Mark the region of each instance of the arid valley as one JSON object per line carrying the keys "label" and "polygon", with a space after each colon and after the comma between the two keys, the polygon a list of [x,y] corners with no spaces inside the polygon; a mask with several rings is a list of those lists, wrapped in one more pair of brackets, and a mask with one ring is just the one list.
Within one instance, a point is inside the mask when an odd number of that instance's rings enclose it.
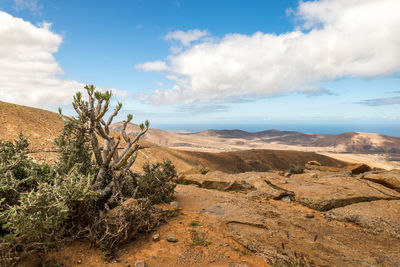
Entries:
{"label": "arid valley", "polygon": [[[400,226],[398,222],[400,218],[400,171],[395,170],[398,163],[387,159],[400,145],[399,139],[373,134],[352,133],[337,136],[309,135],[291,132],[267,131],[260,133],[248,133],[240,131],[208,131],[200,133],[179,133],[150,129],[144,143],[148,148],[141,150],[134,168],[138,170],[146,162],[156,162],[168,157],[178,170],[176,196],[173,205],[163,204],[162,208],[174,211],[165,224],[121,246],[115,259],[107,263],[103,261],[101,252],[85,240],[68,243],[56,251],[51,251],[40,258],[33,255],[21,262],[21,267],[44,262],[48,267],[58,263],[67,266],[132,266],[142,259],[149,266],[266,266],[280,264],[291,266],[396,266],[400,260]],[[54,148],[52,141],[62,128],[62,122],[57,114],[43,110],[0,102],[0,115],[2,119],[1,136],[8,141],[21,131],[29,137],[32,150],[45,150]],[[55,153],[39,152],[31,154],[36,160],[52,162]],[[301,174],[289,173],[292,165],[306,166]],[[126,131],[134,136],[137,127],[131,124]],[[377,153],[367,153],[364,146],[372,147]],[[176,243],[166,240],[171,236],[177,239]],[[117,135],[119,123],[112,125]],[[203,168],[207,168],[207,173],[201,174]]]}
{"label": "arid valley", "polygon": [[343,267],[400,267],[400,0],[112,0],[0,0],[0,267]]}

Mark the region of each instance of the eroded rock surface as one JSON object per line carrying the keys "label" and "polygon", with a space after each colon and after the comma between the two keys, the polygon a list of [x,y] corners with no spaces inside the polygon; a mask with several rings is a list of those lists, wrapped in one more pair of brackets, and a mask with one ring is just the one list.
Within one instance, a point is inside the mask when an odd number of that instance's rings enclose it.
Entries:
{"label": "eroded rock surface", "polygon": [[324,177],[316,179],[292,176],[291,179],[284,179],[275,177],[271,178],[271,183],[295,193],[296,201],[315,210],[326,211],[334,208],[341,207],[355,203],[376,200],[394,200],[400,198],[400,194],[395,191],[378,184],[368,181],[355,178],[350,176]]}
{"label": "eroded rock surface", "polygon": [[372,172],[365,173],[362,177],[364,179],[377,183],[381,184],[389,188],[391,188],[399,192],[400,192],[400,170],[394,170],[390,171]]}
{"label": "eroded rock surface", "polygon": [[[256,200],[247,199],[245,194],[237,192],[225,192],[201,188],[191,185],[177,185],[177,198],[185,214],[197,214],[204,216],[202,220],[207,221],[212,225],[219,225],[220,229],[226,236],[231,238],[251,251],[264,258],[270,265],[278,260],[302,259],[313,266],[396,266],[400,261],[400,239],[396,238],[385,233],[377,235],[353,224],[342,223],[335,220],[330,220],[317,211],[313,212],[308,208],[296,203],[287,203],[280,201],[260,199]],[[307,216],[311,212],[314,216]]]}
{"label": "eroded rock surface", "polygon": [[199,185],[204,188],[230,191],[232,187],[242,190],[253,189],[262,192],[264,197],[276,199],[280,199],[286,196],[293,196],[300,203],[308,207],[316,210],[325,211],[335,208],[341,207],[360,202],[379,200],[393,200],[400,199],[400,193],[395,191],[380,184],[369,181],[365,179],[360,179],[353,177],[350,171],[328,172],[315,171],[286,177],[273,172],[257,173],[253,172],[238,174],[226,174],[219,172],[213,172],[206,175],[189,175],[185,178],[188,183]]}
{"label": "eroded rock surface", "polygon": [[375,230],[379,232],[386,232],[396,237],[400,237],[400,200],[394,200],[390,201],[382,200],[360,203],[359,203],[331,210],[326,214],[331,218],[343,221],[356,223],[361,226]]}

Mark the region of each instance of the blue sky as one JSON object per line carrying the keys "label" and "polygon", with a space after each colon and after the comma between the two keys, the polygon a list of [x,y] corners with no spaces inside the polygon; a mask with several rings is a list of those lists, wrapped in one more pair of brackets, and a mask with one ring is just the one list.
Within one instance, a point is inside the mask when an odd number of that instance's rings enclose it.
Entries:
{"label": "blue sky", "polygon": [[290,0],[240,1],[183,1],[175,0],[145,1],[121,1],[77,0],[61,1],[39,0],[0,0],[0,22],[7,26],[0,29],[0,58],[3,62],[0,66],[0,100],[55,110],[59,105],[68,112],[73,93],[86,83],[92,83],[103,89],[113,88],[117,99],[123,100],[124,108],[120,118],[128,113],[134,113],[136,123],[148,118],[154,127],[169,128],[185,128],[184,125],[202,125],[206,128],[231,125],[260,125],[259,129],[278,124],[347,124],[352,125],[399,124],[400,84],[400,21],[396,12],[400,7],[398,0],[329,0],[299,2]]}

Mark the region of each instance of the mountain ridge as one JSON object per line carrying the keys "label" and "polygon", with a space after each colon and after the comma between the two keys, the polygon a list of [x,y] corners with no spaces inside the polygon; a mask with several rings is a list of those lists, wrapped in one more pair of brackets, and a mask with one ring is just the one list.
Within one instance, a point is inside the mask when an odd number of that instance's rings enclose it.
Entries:
{"label": "mountain ridge", "polygon": [[[219,130],[211,129],[203,131],[191,133],[179,133],[157,129],[150,129],[146,137],[147,140],[160,145],[176,148],[195,150],[213,149],[217,151],[231,151],[243,149],[251,149],[255,148],[264,149],[279,149],[298,148],[293,150],[332,152],[363,153],[400,153],[400,138],[396,137],[372,133],[354,132],[341,133],[336,135],[332,134],[307,134],[295,131],[281,131],[274,129],[255,132],[248,132],[240,129],[226,130]],[[127,127],[128,134],[134,135],[139,129],[137,125],[129,124]],[[122,122],[117,122],[110,126],[114,130],[119,132],[122,128]]]}

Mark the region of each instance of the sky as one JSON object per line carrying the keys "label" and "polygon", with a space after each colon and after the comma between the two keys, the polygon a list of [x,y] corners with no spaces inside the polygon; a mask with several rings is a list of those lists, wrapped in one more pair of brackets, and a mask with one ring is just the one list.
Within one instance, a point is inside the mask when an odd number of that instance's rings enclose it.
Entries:
{"label": "sky", "polygon": [[195,129],[219,128],[266,129],[273,125],[362,125],[364,131],[372,131],[373,125],[400,125],[400,29],[400,0],[330,0],[308,1],[282,0],[219,0],[203,1],[177,0],[84,0],[55,1],[51,0],[0,0],[0,101],[43,108],[55,111],[61,106],[66,113],[73,114],[71,104],[73,93],[83,90],[84,84],[94,84],[101,90],[113,90],[115,101],[123,101],[124,107],[117,120],[123,120],[128,113],[133,113],[136,124],[148,119],[153,127],[168,129]]}

